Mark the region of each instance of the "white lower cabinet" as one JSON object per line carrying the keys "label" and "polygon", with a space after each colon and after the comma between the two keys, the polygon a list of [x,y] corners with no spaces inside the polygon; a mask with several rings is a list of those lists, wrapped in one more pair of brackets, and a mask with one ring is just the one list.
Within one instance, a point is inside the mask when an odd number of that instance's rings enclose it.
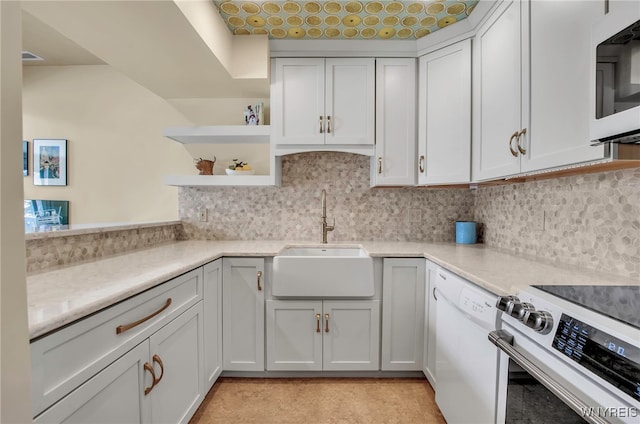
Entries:
{"label": "white lower cabinet", "polygon": [[155,371],[156,381],[152,381],[153,373],[147,372],[145,378],[145,392],[150,387],[148,395],[151,399],[151,423],[158,423],[162,422],[171,423],[187,423],[197,409],[204,398],[204,380],[201,372],[204,363],[203,336],[203,315],[202,302],[201,302],[168,324],[149,338],[150,354],[150,363]]}
{"label": "white lower cabinet", "polygon": [[222,372],[222,360],[223,356],[222,347],[222,333],[223,335],[222,323],[222,259],[218,259],[204,266],[203,293],[204,349],[204,370],[205,392],[209,390]]}
{"label": "white lower cabinet", "polygon": [[424,322],[424,346],[423,373],[435,391],[436,388],[436,335],[436,327],[437,299],[435,293],[436,273],[439,267],[433,262],[426,260],[426,284]]}
{"label": "white lower cabinet", "polygon": [[34,419],[35,423],[103,423],[107,424],[122,423],[187,423],[204,398],[204,383],[201,371],[203,362],[202,335],[202,303],[199,302],[122,356]]}
{"label": "white lower cabinet", "polygon": [[424,311],[425,305],[425,259],[392,258],[384,259],[383,284],[382,347],[382,370],[407,371],[421,371],[423,366]]}
{"label": "white lower cabinet", "polygon": [[264,358],[265,354],[264,341],[264,284],[264,258],[230,258],[224,257],[223,262],[223,367],[227,371],[264,371]]}
{"label": "white lower cabinet", "polygon": [[379,370],[379,360],[380,300],[338,300],[334,301],[312,300],[268,300],[266,304],[267,312],[267,370],[303,371],[316,370],[332,371]]}

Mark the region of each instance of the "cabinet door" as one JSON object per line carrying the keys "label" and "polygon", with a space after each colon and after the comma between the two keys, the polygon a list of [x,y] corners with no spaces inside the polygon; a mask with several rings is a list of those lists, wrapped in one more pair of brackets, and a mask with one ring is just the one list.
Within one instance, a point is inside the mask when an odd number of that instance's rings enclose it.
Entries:
{"label": "cabinet door", "polygon": [[[520,153],[517,149],[517,141],[511,137],[526,126],[522,119],[523,114],[522,106],[528,98],[524,89],[528,89],[528,82],[523,85],[522,80],[528,70],[528,64],[522,61],[528,57],[528,51],[523,51],[524,41],[521,36],[521,31],[527,31],[526,22],[521,16],[521,10],[527,10],[520,1],[505,0],[498,8],[489,21],[480,28],[475,38],[474,83],[474,107],[473,180],[482,180],[520,173]],[[525,133],[520,144],[527,140]]]}
{"label": "cabinet door", "polygon": [[374,145],[375,95],[375,70],[374,59],[369,58],[357,59],[350,58],[344,59],[326,59],[326,75],[325,111],[327,122],[325,128],[325,144],[340,145]]}
{"label": "cabinet door", "polygon": [[322,370],[322,337],[324,330],[322,312],[322,301],[267,300],[266,305],[267,361],[267,370],[307,370],[318,371]]}
{"label": "cabinet door", "polygon": [[223,370],[242,371],[264,371],[264,357],[265,353],[264,344],[264,258],[223,258]]}
{"label": "cabinet door", "polygon": [[158,381],[149,394],[152,403],[151,422],[187,423],[194,413],[204,398],[203,357],[203,309],[202,302],[200,302],[172,321],[150,337],[149,341],[151,359]]}
{"label": "cabinet door", "polygon": [[323,369],[328,371],[345,370],[379,370],[380,330],[379,301],[323,301],[323,317],[325,329],[323,335]]}
{"label": "cabinet door", "polygon": [[204,368],[205,394],[212,387],[222,370],[222,260],[221,258],[204,266],[203,293],[203,312]]}
{"label": "cabinet door", "polygon": [[453,184],[470,182],[471,176],[471,40],[465,40],[429,54],[420,58],[419,67],[419,157],[418,168],[420,184]]}
{"label": "cabinet door", "polygon": [[151,378],[147,376],[147,382],[145,386],[145,377],[144,364],[148,361],[149,353],[149,345],[147,340],[134,348],[34,419],[34,423],[101,423],[110,424],[121,423],[125,424],[151,422],[150,413],[150,397],[144,394],[145,388],[151,384]]}
{"label": "cabinet door", "polygon": [[423,351],[425,292],[425,259],[384,259],[383,284],[382,347],[382,359],[381,370],[388,370],[422,371]]}
{"label": "cabinet door", "polygon": [[436,390],[436,348],[437,338],[436,327],[437,305],[437,299],[435,293],[436,274],[438,266],[430,261],[426,261],[426,279],[425,310],[424,321],[425,319],[423,372],[433,388]]}
{"label": "cabinet door", "polygon": [[415,59],[376,59],[376,155],[372,159],[372,185],[381,186],[416,185],[416,80]]}
{"label": "cabinet door", "polygon": [[275,74],[271,88],[271,120],[272,138],[276,144],[293,144],[297,145],[324,144],[325,110],[325,61],[321,58],[276,58],[275,63]]}
{"label": "cabinet door", "polygon": [[604,146],[590,147],[589,123],[593,113],[590,109],[590,96],[592,92],[589,69],[594,66],[594,60],[591,56],[591,27],[603,13],[603,6],[601,2],[581,2],[579,7],[574,7],[575,3],[568,1],[541,2],[530,1],[531,76],[531,118],[528,149],[522,160],[522,171],[532,171],[604,158]]}

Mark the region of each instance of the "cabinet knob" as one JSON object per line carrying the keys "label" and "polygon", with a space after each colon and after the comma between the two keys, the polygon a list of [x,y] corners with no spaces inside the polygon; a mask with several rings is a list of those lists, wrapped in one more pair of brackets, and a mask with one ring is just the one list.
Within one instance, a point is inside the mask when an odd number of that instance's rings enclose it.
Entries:
{"label": "cabinet knob", "polygon": [[525,135],[527,131],[526,128],[525,128],[518,132],[517,139],[517,147],[519,151],[522,155],[525,155],[526,153],[526,149],[522,146],[521,139],[523,135]]}
{"label": "cabinet knob", "polygon": [[258,291],[262,291],[261,280],[262,275],[262,271],[258,271],[257,274],[257,287]]}
{"label": "cabinet knob", "polygon": [[511,154],[515,157],[519,156],[518,155],[518,151],[515,150],[512,145],[514,139],[518,140],[517,139],[519,133],[520,132],[516,131],[511,136],[508,143]]}
{"label": "cabinet knob", "polygon": [[321,318],[321,314],[316,314],[316,332],[319,333],[321,332],[321,327],[320,329],[321,323],[320,325]]}
{"label": "cabinet knob", "polygon": [[424,169],[425,156],[423,155],[422,154],[419,158],[419,171],[420,173],[424,173],[425,167]]}
{"label": "cabinet knob", "polygon": [[327,312],[324,317],[325,319],[325,333],[328,333],[329,331],[329,315]]}
{"label": "cabinet knob", "polygon": [[382,157],[378,157],[378,174],[382,174],[382,161],[383,161]]}
{"label": "cabinet knob", "polygon": [[327,133],[331,133],[331,116],[327,116]]}
{"label": "cabinet knob", "polygon": [[321,115],[319,118],[319,133],[324,133],[323,124],[323,118]]}

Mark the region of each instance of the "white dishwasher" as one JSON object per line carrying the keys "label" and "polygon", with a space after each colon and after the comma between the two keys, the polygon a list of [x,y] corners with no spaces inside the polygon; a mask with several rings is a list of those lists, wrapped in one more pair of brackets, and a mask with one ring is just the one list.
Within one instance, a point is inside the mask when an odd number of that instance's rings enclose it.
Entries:
{"label": "white dishwasher", "polygon": [[488,333],[496,329],[498,322],[498,311],[495,306],[496,296],[445,270],[438,269],[436,273],[437,316],[436,323],[436,374],[437,378],[436,401],[448,424],[460,424],[464,423],[483,424],[495,423],[496,417],[498,367],[499,349],[488,340]]}

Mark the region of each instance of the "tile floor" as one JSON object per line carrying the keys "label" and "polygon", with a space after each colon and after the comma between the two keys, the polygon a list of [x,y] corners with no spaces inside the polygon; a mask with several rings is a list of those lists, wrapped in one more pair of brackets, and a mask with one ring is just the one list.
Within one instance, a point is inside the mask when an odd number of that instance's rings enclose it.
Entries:
{"label": "tile floor", "polygon": [[412,424],[416,423],[437,424],[446,424],[434,400],[434,392],[428,382],[423,379],[326,378],[293,379],[220,378],[208,394],[189,424],[211,424],[215,423],[234,424],[269,424],[273,423],[292,424],[364,423],[368,424],[385,423]]}

